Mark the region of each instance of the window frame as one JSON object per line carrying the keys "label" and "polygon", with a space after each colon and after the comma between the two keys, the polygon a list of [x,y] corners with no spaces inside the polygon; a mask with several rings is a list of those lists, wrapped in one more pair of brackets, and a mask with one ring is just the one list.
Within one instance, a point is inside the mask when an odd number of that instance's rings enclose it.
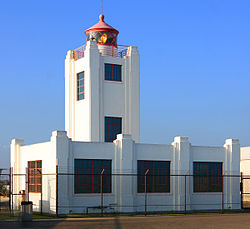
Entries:
{"label": "window frame", "polygon": [[[120,64],[114,64],[108,63],[104,63],[104,80],[107,81],[118,82],[122,82],[122,65]],[[114,71],[114,66],[120,66],[120,79],[117,80],[117,76],[116,75],[116,79],[114,75],[115,75],[114,72]],[[106,76],[106,66],[112,66],[112,75],[111,79],[107,77]]]}
{"label": "window frame", "polygon": [[[193,164],[193,192],[196,193],[219,193],[223,192],[224,181],[223,180],[223,162],[194,161]],[[215,175],[210,175],[211,171],[214,171],[214,169],[209,168],[209,164],[212,168],[212,165],[214,165],[217,164],[216,169],[217,171],[221,170],[219,175],[219,173]],[[206,170],[202,169],[198,170],[195,169],[195,165],[199,164],[197,163],[201,164],[199,166],[202,164],[206,165]],[[203,175],[195,174],[200,171],[205,172],[205,174]],[[217,185],[214,181],[213,176],[218,179]],[[217,187],[217,190],[213,190],[212,187]],[[220,167],[217,166],[220,165]]]}
{"label": "window frame", "polygon": [[[106,135],[106,123],[106,119],[110,118],[111,119],[119,119],[120,121],[120,126],[120,131],[117,131],[116,134],[117,137],[117,135],[122,133],[122,129],[123,125],[122,124],[123,118],[121,117],[105,116],[104,119],[104,141],[107,142],[114,142],[112,141],[116,140],[116,137],[114,138],[108,138]],[[107,123],[109,127],[109,125],[116,125],[116,127],[117,129],[117,125],[119,125],[119,124],[118,124]],[[109,128],[107,127],[108,129],[108,135],[109,137],[109,132],[110,132]],[[109,141],[108,140],[108,139],[112,139]]]}
{"label": "window frame", "polygon": [[[145,193],[145,174],[144,176],[145,172],[144,173],[138,172],[142,170],[145,171],[149,169],[149,171],[147,175],[147,193],[171,193],[171,161],[155,160],[137,160],[137,193]],[[166,180],[165,184],[161,184],[161,182],[159,182],[159,176],[163,176]],[[166,175],[162,175],[157,172],[162,169],[167,170]],[[166,190],[165,191],[159,190],[160,191],[156,190],[161,186],[166,186]],[[160,163],[166,163],[166,167],[163,168],[159,167]],[[146,166],[145,168],[145,162],[148,163],[152,163],[152,166]],[[140,163],[144,163],[143,167],[138,164]],[[152,170],[151,172],[150,170],[151,168]],[[152,180],[152,184],[151,182],[150,180]]]}
{"label": "window frame", "polygon": [[[28,189],[28,193],[41,193],[42,189],[42,160],[36,160],[34,161],[28,161]],[[34,163],[34,167],[30,167],[29,165],[32,163]],[[41,167],[36,166],[38,165],[36,164],[41,163]],[[34,191],[30,191],[32,186],[33,188],[34,186]],[[40,187],[40,192],[38,188],[38,187]],[[40,177],[40,182],[38,182],[39,180]],[[37,172],[40,171],[39,173]],[[32,172],[33,170],[33,174]],[[32,181],[33,179],[33,183]]]}
{"label": "window frame", "polygon": [[[96,194],[100,193],[100,174],[95,174],[94,171],[95,168],[98,170],[99,169],[105,169],[103,175],[103,193],[112,193],[112,160],[110,159],[87,159],[75,158],[74,161],[74,172],[75,170],[74,177],[74,194],[78,195],[85,194]],[[82,167],[76,166],[76,161],[82,160],[86,162],[84,163],[90,162],[91,166],[92,167]],[[107,167],[102,166],[100,167],[96,167],[95,166],[95,161],[98,165],[100,162],[105,162],[103,161],[110,163],[110,169]],[[89,169],[90,173],[89,172],[81,174],[76,172],[80,170],[78,169],[82,169],[85,168]],[[87,182],[82,184],[79,182],[80,178],[80,176],[86,176],[86,178]],[[77,190],[77,186],[88,186],[86,189],[87,191],[79,191]],[[88,190],[89,186],[90,187],[91,190],[92,191],[88,191]],[[107,187],[107,191],[106,192],[105,186]],[[107,173],[107,171],[109,172],[111,173]],[[78,181],[78,183],[75,182]]]}
{"label": "window frame", "polygon": [[[76,74],[76,76],[77,88],[76,86],[77,96],[76,94],[77,101],[81,101],[81,100],[85,99],[85,71],[83,71]],[[83,75],[82,79],[80,79],[80,76],[82,73]],[[82,94],[83,98],[80,98]],[[81,93],[81,88],[83,89]],[[82,84],[81,86],[81,82],[83,82]]]}

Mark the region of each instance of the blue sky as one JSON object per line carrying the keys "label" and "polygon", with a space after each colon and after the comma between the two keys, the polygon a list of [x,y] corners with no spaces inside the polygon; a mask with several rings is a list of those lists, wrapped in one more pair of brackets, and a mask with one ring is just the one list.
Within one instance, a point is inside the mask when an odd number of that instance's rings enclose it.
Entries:
{"label": "blue sky", "polygon": [[[127,1],[104,0],[104,9],[105,21],[120,31],[118,43],[125,45],[138,45],[141,58],[141,142],[170,144],[174,137],[180,135],[189,136],[191,143],[195,145],[223,145],[226,138],[239,138],[242,145],[250,145],[250,5],[250,0],[183,0]],[[100,0],[87,1],[45,0],[10,0],[0,2],[0,51],[0,99],[0,167],[9,167],[9,145],[12,138],[24,138],[26,144],[48,141],[53,130],[64,130],[64,61],[67,50],[76,48],[85,43],[84,30],[97,23],[100,12]]]}

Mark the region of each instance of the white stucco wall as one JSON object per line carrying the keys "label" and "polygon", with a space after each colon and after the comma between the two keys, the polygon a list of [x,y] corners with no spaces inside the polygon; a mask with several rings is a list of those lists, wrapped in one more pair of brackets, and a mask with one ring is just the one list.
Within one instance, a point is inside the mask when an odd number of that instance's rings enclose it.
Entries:
{"label": "white stucco wall", "polygon": [[[42,193],[29,193],[29,196],[27,196],[27,184],[25,184],[27,180],[27,173],[28,161],[33,161],[42,160],[42,174],[55,174],[56,170],[56,152],[53,145],[53,141],[48,142],[36,144],[25,146],[26,145],[20,146],[20,151],[16,152],[12,151],[13,154],[17,154],[20,160],[16,160],[13,158],[11,158],[11,166],[14,170],[13,181],[13,193],[18,195],[21,190],[25,190],[26,194],[26,200],[29,200],[33,202],[33,207],[34,211],[40,211],[41,207],[41,198],[42,200],[42,207],[44,212],[55,213],[56,207],[56,187],[55,183],[56,175],[49,175],[43,176],[42,181]],[[15,209],[19,209],[20,206],[21,196],[15,195],[13,197]],[[12,143],[12,147],[14,148],[19,145],[15,145],[15,139]],[[18,161],[20,163],[15,163]]]}
{"label": "white stucco wall", "polygon": [[[250,178],[250,147],[241,147],[241,157],[240,166],[240,170],[244,178]],[[243,179],[243,193],[250,193],[250,179]],[[250,202],[250,194],[244,194],[243,197],[243,201],[245,201]]]}
{"label": "white stucco wall", "polygon": [[[132,46],[128,48],[127,56],[124,56],[123,58],[107,56],[102,56],[98,49],[98,47],[94,41],[87,42],[83,58],[76,60],[73,59],[72,51],[68,51],[65,62],[65,128],[69,137],[76,141],[95,141],[104,142],[104,116],[118,117],[122,117],[122,133],[131,134],[134,141],[139,142],[140,136],[140,77],[140,59],[137,47]],[[104,79],[104,63],[115,64],[122,65],[122,82],[112,81],[108,81]],[[77,73],[85,71],[85,98],[77,102],[77,83],[76,81]]]}
{"label": "white stucco wall", "polygon": [[[131,135],[122,134],[118,135],[116,140],[112,143],[96,142],[81,142],[73,141],[67,137],[67,133],[63,131],[54,131],[50,142],[27,146],[23,146],[23,140],[13,140],[12,145],[12,155],[19,155],[20,161],[18,166],[18,157],[12,156],[11,162],[16,171],[24,172],[27,165],[27,161],[34,160],[42,160],[43,169],[43,173],[55,173],[56,164],[58,164],[58,170],[59,174],[58,183],[58,211],[60,214],[75,213],[86,213],[87,207],[95,207],[100,206],[100,194],[96,193],[88,194],[74,194],[74,159],[108,159],[112,161],[112,183],[112,193],[104,193],[104,207],[112,206],[112,208],[105,209],[105,211],[130,212],[143,212],[145,198],[144,193],[137,193],[137,160],[170,161],[170,167],[171,175],[177,175],[170,178],[170,193],[147,193],[148,211],[183,211],[185,202],[185,177],[180,175],[193,175],[193,162],[223,162],[223,175],[240,175],[240,148],[238,140],[228,139],[224,146],[218,147],[192,146],[187,137],[175,137],[173,144],[144,144],[136,143],[132,140]],[[186,210],[195,210],[222,209],[222,196],[224,199],[224,209],[240,209],[240,179],[238,176],[234,178],[228,178],[224,177],[224,188],[223,192],[215,193],[193,193],[193,178],[190,176],[186,176]],[[43,178],[43,211],[55,212],[55,193],[56,187],[55,180],[55,176],[46,176],[50,178]],[[30,194],[30,200],[33,200],[39,211],[39,194]],[[25,187],[24,180],[19,180],[15,187],[17,192]],[[100,212],[100,209],[89,209],[89,212]],[[118,174],[134,174],[134,176],[122,176]]]}
{"label": "white stucco wall", "polygon": [[[248,176],[246,175],[250,176],[250,147],[241,147],[241,156],[240,167],[240,171],[244,174],[242,175]],[[249,190],[250,192],[250,189]]]}

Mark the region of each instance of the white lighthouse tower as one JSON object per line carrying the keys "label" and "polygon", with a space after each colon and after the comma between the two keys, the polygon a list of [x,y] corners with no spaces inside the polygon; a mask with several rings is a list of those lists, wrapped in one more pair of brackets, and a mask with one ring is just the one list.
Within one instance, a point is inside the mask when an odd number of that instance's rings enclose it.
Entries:
{"label": "white lighthouse tower", "polygon": [[116,135],[121,133],[126,134],[130,134],[135,142],[139,142],[140,136],[140,59],[137,47],[133,46],[121,46],[117,45],[117,37],[119,32],[108,24],[104,22],[104,17],[101,13],[99,22],[95,25],[85,31],[87,37],[87,41],[85,45],[75,50],[68,51],[65,62],[65,128],[70,138],[75,141],[86,141],[111,142],[116,139]]}

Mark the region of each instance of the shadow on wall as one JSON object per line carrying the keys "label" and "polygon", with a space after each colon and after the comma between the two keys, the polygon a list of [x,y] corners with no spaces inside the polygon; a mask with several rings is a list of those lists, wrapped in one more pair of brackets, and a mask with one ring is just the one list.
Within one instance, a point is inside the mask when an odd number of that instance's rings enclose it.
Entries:
{"label": "shadow on wall", "polygon": [[[54,188],[54,179],[48,179],[45,188],[46,186],[46,193],[45,190],[42,194],[42,201],[40,198],[39,203],[39,209],[36,210],[39,212],[41,212],[47,214],[52,214],[52,215],[56,214],[56,205],[55,207],[56,200],[55,195],[57,195],[53,192]],[[43,191],[45,189],[44,187]],[[41,207],[41,205],[42,206],[42,210]],[[41,204],[42,202],[42,205]]]}
{"label": "shadow on wall", "polygon": [[[54,199],[53,197],[52,186],[54,186],[54,179],[50,180],[48,180],[47,187],[47,195],[48,201],[46,202],[49,202],[45,204],[47,204],[46,207],[46,211],[50,214],[56,214],[56,206],[52,206],[49,204],[57,202],[56,201],[56,196],[55,197]],[[55,192],[55,196],[56,194]]]}
{"label": "shadow on wall", "polygon": [[40,210],[41,213],[41,201],[42,203],[42,213],[46,213],[47,215],[47,213],[52,214],[56,214],[54,212],[50,210],[50,201],[46,200],[42,200],[42,202],[41,199],[39,202]]}

